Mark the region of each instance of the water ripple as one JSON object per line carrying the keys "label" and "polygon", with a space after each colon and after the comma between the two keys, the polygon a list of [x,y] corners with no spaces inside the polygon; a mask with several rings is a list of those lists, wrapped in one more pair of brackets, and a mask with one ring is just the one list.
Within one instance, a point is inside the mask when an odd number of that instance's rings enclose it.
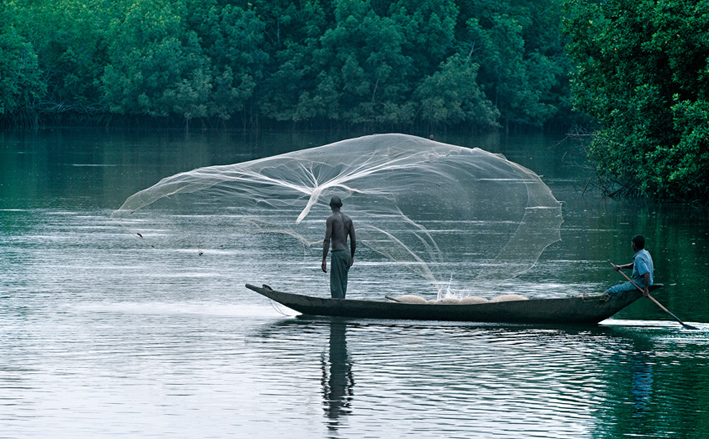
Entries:
{"label": "water ripple", "polygon": [[[271,261],[258,261],[244,269],[231,266],[231,250],[208,255],[154,252],[129,239],[107,219],[107,212],[62,212],[48,211],[2,211],[2,215],[23,215],[26,221],[12,221],[13,235],[1,236],[0,349],[0,438],[223,438],[227,437],[300,438],[366,437],[381,438],[613,438],[624,437],[699,438],[709,436],[707,404],[709,326],[698,322],[699,331],[681,330],[676,322],[664,320],[609,320],[598,328],[554,328],[458,323],[313,319],[284,317],[266,300],[242,288],[243,281],[258,281],[278,271]],[[305,258],[284,262],[302,271],[289,281],[303,293],[324,289],[328,280],[318,272],[317,259],[310,269]],[[364,297],[387,287],[385,277],[362,281],[352,297]],[[563,290],[563,285],[518,280],[509,289],[526,282],[540,295]]]}

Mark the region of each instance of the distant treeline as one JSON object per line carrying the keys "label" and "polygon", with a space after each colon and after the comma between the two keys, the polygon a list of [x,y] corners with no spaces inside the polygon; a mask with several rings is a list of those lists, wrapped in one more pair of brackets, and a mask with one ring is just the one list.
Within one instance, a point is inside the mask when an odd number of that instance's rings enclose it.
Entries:
{"label": "distant treeline", "polygon": [[254,127],[278,124],[313,126],[460,127],[474,128],[566,126],[572,119],[569,80],[571,69],[562,32],[562,0],[90,0],[3,0],[0,4],[0,124],[16,126],[70,123],[127,123],[148,121],[232,127]]}

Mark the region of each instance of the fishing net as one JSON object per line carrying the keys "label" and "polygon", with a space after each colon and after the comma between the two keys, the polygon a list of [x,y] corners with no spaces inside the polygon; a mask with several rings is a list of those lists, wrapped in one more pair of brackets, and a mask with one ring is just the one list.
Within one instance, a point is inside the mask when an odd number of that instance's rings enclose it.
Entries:
{"label": "fishing net", "polygon": [[[330,215],[329,200],[337,194],[343,201],[343,211],[353,219],[358,245],[357,264],[377,265],[380,274],[389,270],[395,280],[407,275],[433,287],[439,296],[447,295],[464,296],[473,294],[483,285],[517,276],[533,267],[546,247],[560,239],[561,207],[548,188],[535,173],[496,154],[476,148],[463,148],[409,135],[387,134],[350,139],[328,145],[231,165],[205,167],[169,177],[129,197],[112,216],[153,247],[204,254],[228,251],[237,272],[239,264],[253,264],[255,260],[301,258],[308,261],[308,267],[288,267],[294,271],[318,268],[326,217]],[[291,276],[307,278],[307,274],[293,272]],[[243,255],[237,249],[247,248]]]}

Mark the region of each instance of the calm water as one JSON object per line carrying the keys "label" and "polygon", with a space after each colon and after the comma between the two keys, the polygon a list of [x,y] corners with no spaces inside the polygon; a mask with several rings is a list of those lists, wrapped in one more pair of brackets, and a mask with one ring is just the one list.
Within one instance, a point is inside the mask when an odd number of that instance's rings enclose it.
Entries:
{"label": "calm water", "polygon": [[[599,291],[620,280],[605,261],[628,262],[632,255],[629,242],[634,233],[645,233],[656,264],[656,280],[667,285],[655,296],[682,319],[701,328],[697,331],[684,330],[650,302],[642,299],[597,328],[558,328],[440,323],[303,319],[242,288],[245,282],[282,285],[279,274],[292,268],[302,274],[288,285],[303,292],[326,291],[327,277],[319,272],[319,250],[280,263],[268,258],[255,258],[249,266],[233,266],[229,256],[268,246],[278,253],[278,244],[261,239],[207,258],[147,249],[108,217],[129,195],[167,176],[202,166],[231,163],[336,141],[350,135],[301,133],[248,135],[229,133],[112,133],[88,131],[59,131],[34,134],[0,133],[0,438],[224,438],[228,437],[299,438],[703,438],[709,436],[709,288],[708,221],[705,213],[682,207],[612,202],[583,191],[585,171],[574,166],[570,142],[544,136],[519,138],[439,136],[437,140],[499,152],[541,174],[565,207],[561,241],[548,248],[535,268],[511,286],[538,296],[566,292]],[[369,263],[363,255],[352,275],[351,297],[378,298],[393,290],[404,292],[420,287],[418,278],[390,284],[386,265]]]}

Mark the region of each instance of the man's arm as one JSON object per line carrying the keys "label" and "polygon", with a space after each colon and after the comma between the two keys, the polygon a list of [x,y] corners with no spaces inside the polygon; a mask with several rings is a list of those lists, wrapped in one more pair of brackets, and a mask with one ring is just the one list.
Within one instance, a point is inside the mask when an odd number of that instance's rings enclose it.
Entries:
{"label": "man's arm", "polygon": [[327,264],[326,260],[328,252],[330,247],[330,243],[332,235],[332,224],[333,222],[329,217],[326,222],[326,234],[325,238],[323,242],[323,251],[322,262],[321,267],[323,272],[327,272]]}
{"label": "man's arm", "polygon": [[354,262],[354,257],[356,249],[356,243],[355,232],[354,227],[352,223],[350,223],[349,231],[349,235],[351,251],[351,259],[350,266],[352,266]]}
{"label": "man's arm", "polygon": [[613,264],[613,267],[616,271],[620,271],[622,269],[633,269],[634,267],[634,263],[628,263],[630,264],[621,265],[617,265]]}
{"label": "man's arm", "polygon": [[650,276],[649,272],[646,272],[643,276],[644,292],[644,296],[649,296],[649,290]]}

